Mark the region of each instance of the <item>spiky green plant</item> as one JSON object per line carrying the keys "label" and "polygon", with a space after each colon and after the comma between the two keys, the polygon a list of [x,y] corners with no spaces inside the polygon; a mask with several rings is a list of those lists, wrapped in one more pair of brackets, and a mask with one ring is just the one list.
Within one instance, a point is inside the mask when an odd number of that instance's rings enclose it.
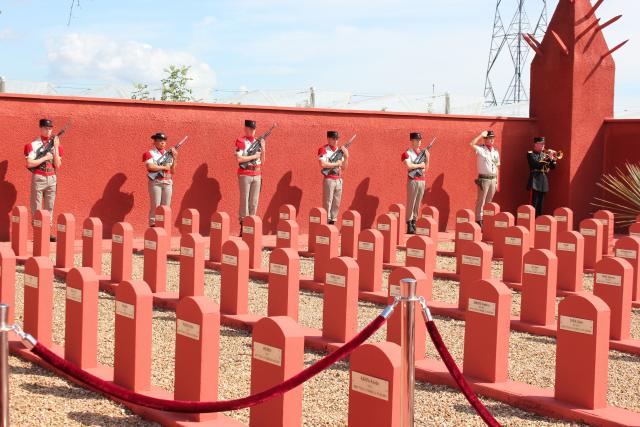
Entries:
{"label": "spiky green plant", "polygon": [[626,171],[616,167],[615,174],[604,174],[597,185],[604,190],[604,194],[603,198],[595,197],[595,201],[591,204],[597,207],[610,210],[615,214],[616,220],[616,225],[623,227],[627,226],[635,222],[640,213],[640,164],[625,163]]}

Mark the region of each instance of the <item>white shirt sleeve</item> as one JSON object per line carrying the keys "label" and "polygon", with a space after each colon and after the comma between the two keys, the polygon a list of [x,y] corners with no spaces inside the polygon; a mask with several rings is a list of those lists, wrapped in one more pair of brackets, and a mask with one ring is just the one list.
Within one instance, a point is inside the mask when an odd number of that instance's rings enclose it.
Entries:
{"label": "white shirt sleeve", "polygon": [[474,145],[473,147],[477,155],[481,154],[482,152],[483,147],[478,145]]}

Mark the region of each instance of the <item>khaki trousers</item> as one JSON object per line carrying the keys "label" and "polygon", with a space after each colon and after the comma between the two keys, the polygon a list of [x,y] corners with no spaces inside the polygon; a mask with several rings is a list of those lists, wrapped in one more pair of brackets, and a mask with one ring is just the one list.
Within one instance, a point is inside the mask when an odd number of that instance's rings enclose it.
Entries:
{"label": "khaki trousers", "polygon": [[35,215],[36,210],[43,209],[49,211],[52,226],[54,220],[54,216],[53,212],[57,185],[57,179],[56,175],[48,176],[39,175],[34,173],[32,176],[31,185],[30,207],[31,209],[32,219]]}
{"label": "khaki trousers", "polygon": [[259,201],[259,197],[261,189],[261,175],[252,176],[238,175],[239,188],[240,192],[239,215],[239,219],[241,220],[246,216],[256,215]]}
{"label": "khaki trousers", "polygon": [[477,197],[475,209],[476,220],[481,220],[483,216],[483,206],[486,204],[491,202],[496,192],[497,180],[496,178],[492,179],[479,179],[479,183],[477,193]]}
{"label": "khaki trousers", "polygon": [[150,180],[148,185],[150,201],[149,224],[151,226],[155,225],[155,211],[158,206],[163,205],[169,206],[171,204],[172,192],[172,180]]}
{"label": "khaki trousers", "polygon": [[328,212],[328,221],[336,221],[338,216],[341,202],[343,185],[342,179],[324,179],[323,188],[323,207]]}
{"label": "khaki trousers", "polygon": [[420,206],[425,190],[425,181],[421,181],[417,180],[409,179],[407,185],[407,196],[406,217],[406,221],[409,221],[418,219]]}

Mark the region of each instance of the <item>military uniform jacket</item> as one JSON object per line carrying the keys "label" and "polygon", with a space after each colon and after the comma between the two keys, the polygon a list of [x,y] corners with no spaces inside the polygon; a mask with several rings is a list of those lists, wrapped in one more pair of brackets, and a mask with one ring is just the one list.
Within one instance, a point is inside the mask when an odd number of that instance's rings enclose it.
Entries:
{"label": "military uniform jacket", "polygon": [[[540,192],[549,192],[549,185],[547,175],[544,171],[546,164],[540,161],[544,158],[543,153],[537,153],[530,150],[527,154],[527,158],[530,171],[527,187],[527,190],[534,190]],[[555,169],[556,165],[556,161],[551,161],[548,165],[550,169]]]}

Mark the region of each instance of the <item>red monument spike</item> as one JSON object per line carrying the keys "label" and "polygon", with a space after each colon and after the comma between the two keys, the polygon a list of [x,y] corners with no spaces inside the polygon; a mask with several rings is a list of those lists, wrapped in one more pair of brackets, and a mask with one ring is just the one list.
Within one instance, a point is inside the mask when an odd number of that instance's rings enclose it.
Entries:
{"label": "red monument spike", "polygon": [[619,20],[622,16],[623,15],[617,15],[617,16],[613,18],[598,26],[597,31],[596,29],[597,32],[601,31],[612,24]]}

